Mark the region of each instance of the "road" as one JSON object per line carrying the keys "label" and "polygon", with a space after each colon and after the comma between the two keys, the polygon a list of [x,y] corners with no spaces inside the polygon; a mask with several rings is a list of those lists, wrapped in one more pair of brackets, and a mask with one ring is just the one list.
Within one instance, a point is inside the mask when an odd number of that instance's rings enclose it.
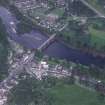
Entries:
{"label": "road", "polygon": [[105,15],[100,12],[92,6],[87,2],[85,1],[87,0],[80,0],[81,2],[92,10],[100,17],[105,18]]}
{"label": "road", "polygon": [[49,45],[50,45],[51,42],[55,39],[56,35],[57,34],[53,34],[53,36],[52,34],[50,38],[49,36],[49,39],[44,42],[41,46],[39,46],[38,50],[40,51],[45,48]]}

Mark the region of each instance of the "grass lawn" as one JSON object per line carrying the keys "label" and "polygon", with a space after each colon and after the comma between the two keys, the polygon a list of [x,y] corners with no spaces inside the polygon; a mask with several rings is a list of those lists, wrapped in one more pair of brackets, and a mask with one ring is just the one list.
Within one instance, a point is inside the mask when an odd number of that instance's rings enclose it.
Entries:
{"label": "grass lawn", "polygon": [[37,8],[35,9],[31,10],[33,11],[32,14],[34,17],[40,16],[38,17],[43,18],[47,15],[43,14],[48,10],[45,8]]}
{"label": "grass lawn", "polygon": [[62,17],[63,13],[64,15],[64,10],[60,8],[57,8],[52,11],[50,12],[57,15],[60,17]]}
{"label": "grass lawn", "polygon": [[75,34],[75,32],[73,32],[73,31],[68,28],[70,27],[66,27],[61,33],[66,37],[68,38],[68,37],[72,38]]}
{"label": "grass lawn", "polygon": [[55,101],[54,101],[53,105],[105,105],[105,101],[100,101],[98,98],[98,93],[86,90],[82,88],[75,85],[61,85],[59,86],[55,86],[55,87],[50,89],[49,92],[54,98]]}
{"label": "grass lawn", "polygon": [[91,27],[90,26],[89,30],[92,36],[91,37],[91,42],[93,46],[95,42],[98,49],[99,48],[103,46],[105,46],[105,31],[103,31],[97,30]]}

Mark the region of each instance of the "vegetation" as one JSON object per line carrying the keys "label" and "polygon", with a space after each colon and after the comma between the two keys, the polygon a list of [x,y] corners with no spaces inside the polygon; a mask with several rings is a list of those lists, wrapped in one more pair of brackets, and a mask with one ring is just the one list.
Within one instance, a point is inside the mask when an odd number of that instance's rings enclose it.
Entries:
{"label": "vegetation", "polygon": [[41,51],[36,51],[35,54],[35,59],[38,59],[36,60],[41,61],[42,60],[44,55],[43,54]]}
{"label": "vegetation", "polygon": [[37,80],[34,78],[29,76],[28,74],[24,75],[22,74],[20,77],[19,84],[11,90],[11,93],[9,94],[8,105],[83,105],[81,104],[90,105],[104,105],[104,103],[105,101],[103,96],[96,92],[89,91],[85,89],[79,87],[73,84],[73,80],[67,77],[67,78],[60,79],[60,80],[56,78],[52,77],[43,77],[42,81]]}
{"label": "vegetation", "polygon": [[76,21],[72,21],[74,20],[70,21],[69,20],[69,24],[67,28],[66,28],[61,32],[60,33],[60,37],[64,39],[64,41],[68,42],[71,46],[72,45],[77,48],[84,48],[89,46],[90,39],[90,35],[88,33],[88,28],[86,24],[82,25],[80,22]]}
{"label": "vegetation", "polygon": [[[30,32],[34,27],[39,30],[43,32],[46,32],[51,35],[56,32],[60,37],[62,39],[67,43],[75,48],[79,48],[92,53],[95,54],[98,52],[100,55],[105,52],[105,41],[103,37],[104,37],[104,31],[95,29],[96,27],[101,28],[105,26],[104,23],[105,21],[103,20],[102,19],[100,24],[99,20],[100,22],[100,19],[97,19],[97,21],[93,23],[93,22],[88,25],[88,23],[83,23],[77,19],[75,20],[68,21],[68,25],[63,31],[59,32],[54,31],[54,29],[51,29],[43,28],[37,25],[38,22],[39,24],[40,19],[36,21],[34,17],[38,16],[42,19],[44,19],[47,14],[49,14],[45,12],[47,11],[48,12],[49,10],[46,10],[46,8],[38,8],[34,10],[34,9],[31,11],[26,11],[28,12],[27,15],[29,15],[29,18],[28,18],[21,13],[15,6],[11,6],[11,10],[13,11],[17,18],[17,19],[21,20],[19,24],[17,26],[17,32],[19,32],[21,34],[28,32]],[[56,4],[54,0],[53,1],[49,0],[48,1],[49,5],[51,8],[50,12],[48,13],[53,13],[58,15],[59,17],[58,21],[59,21],[60,24],[65,24],[67,23],[67,19],[70,18],[69,13],[67,9],[63,10],[65,9],[57,7],[54,5]],[[94,16],[96,15],[92,12],[94,11],[90,12],[88,11],[92,11],[85,6],[79,1],[77,3],[77,1],[72,4],[69,0],[65,1],[70,5],[70,11],[75,12],[77,11],[78,12],[77,15],[83,16],[81,15],[79,14],[83,13],[87,13],[83,15],[84,16],[88,16],[86,14],[90,14],[89,16]],[[97,3],[101,4],[103,3],[103,0],[100,3],[99,0],[95,0],[91,1],[91,0],[87,0],[94,4],[97,2]],[[28,19],[31,18],[32,18],[32,20]],[[66,19],[64,18],[65,16],[66,18]],[[95,28],[93,27],[94,25],[95,27]],[[101,35],[98,34],[101,33]],[[85,8],[84,10],[82,9]],[[82,12],[80,11],[83,10]]]}
{"label": "vegetation", "polygon": [[74,84],[74,82],[73,78],[68,77],[60,79],[60,80],[54,77],[49,77],[51,76],[46,77],[42,77],[44,78],[40,81],[35,79],[35,77],[31,77],[27,74],[21,74],[19,82],[19,84],[11,90],[11,95],[9,96],[8,105],[18,105],[16,104],[23,105],[104,105],[105,101],[105,97],[101,94],[97,92],[87,90],[84,88],[78,87],[78,86]]}
{"label": "vegetation", "polygon": [[20,12],[16,6],[12,5],[11,4],[10,9],[13,14],[15,14],[15,15],[17,19],[17,20],[21,21],[17,24],[17,32],[20,34],[28,33],[34,29],[35,29],[47,34],[51,34],[54,32],[45,28],[41,28],[43,27],[38,26],[34,20],[31,20],[25,16]]}
{"label": "vegetation", "polygon": [[57,8],[52,11],[50,11],[50,12],[59,16],[60,17],[62,17],[64,13],[64,9],[58,8]]}
{"label": "vegetation", "polygon": [[9,0],[0,0],[0,5],[7,6],[9,4]]}
{"label": "vegetation", "polygon": [[0,20],[0,81],[1,81],[7,76],[8,72],[8,67],[7,60],[9,48],[9,45],[7,39],[7,33],[1,19]]}
{"label": "vegetation", "polygon": [[[50,96],[45,88],[44,88],[42,83],[41,82],[41,81],[35,79],[35,77],[31,77],[27,74],[25,75],[21,75],[20,80],[18,85],[11,90],[11,95],[9,97],[11,98],[8,100],[8,104],[11,105],[54,105],[52,104],[53,100]],[[26,76],[25,78],[23,77]]]}
{"label": "vegetation", "polygon": [[14,15],[15,13],[17,20],[21,21],[17,24],[17,32],[20,34],[22,34],[30,32],[33,28],[33,26],[32,28],[33,24],[32,21],[31,23],[29,19],[22,15],[24,14],[20,13],[18,9],[13,5],[10,6],[11,13],[12,11]]}
{"label": "vegetation", "polygon": [[103,31],[97,30],[91,27],[90,28],[89,30],[91,34],[91,42],[92,46],[97,47],[95,48],[99,51],[102,51],[102,49],[104,53],[105,51],[105,47],[104,49],[105,45],[105,32]]}
{"label": "vegetation", "polygon": [[105,25],[105,20],[103,19],[99,19],[95,18],[97,19],[92,20],[94,19],[90,19],[84,24],[82,24],[82,22],[75,20],[77,21],[73,20],[69,21],[68,27],[67,27],[62,31],[58,33],[60,38],[64,40],[64,42],[68,43],[71,46],[75,48],[79,48],[85,51],[94,53],[101,53],[105,54],[105,29],[104,31]]}
{"label": "vegetation", "polygon": [[104,105],[105,100],[100,100],[100,95],[98,93],[86,90],[75,85],[69,85],[59,84],[61,85],[56,85],[56,86],[50,89],[49,88],[49,93],[52,94],[50,95],[54,97],[54,100],[53,105]]}
{"label": "vegetation", "polygon": [[95,19],[91,19],[87,22],[89,22],[89,32],[91,36],[91,45],[94,49],[95,51],[95,48],[98,52],[102,52],[105,53],[105,29],[104,31],[105,25],[105,19],[101,18],[97,18]]}
{"label": "vegetation", "polygon": [[[52,77],[43,77],[42,81],[36,80],[35,77],[31,77],[27,74],[21,74],[19,82],[19,84],[11,90],[11,95],[9,96],[8,105],[18,105],[16,104],[23,105],[83,105],[104,105],[105,100],[103,96],[99,93],[91,91],[89,91],[83,88],[79,87],[78,86],[73,84],[73,79],[69,79],[69,77],[68,77],[64,79],[60,79],[60,80],[56,78]],[[76,98],[76,102],[75,100]]]}

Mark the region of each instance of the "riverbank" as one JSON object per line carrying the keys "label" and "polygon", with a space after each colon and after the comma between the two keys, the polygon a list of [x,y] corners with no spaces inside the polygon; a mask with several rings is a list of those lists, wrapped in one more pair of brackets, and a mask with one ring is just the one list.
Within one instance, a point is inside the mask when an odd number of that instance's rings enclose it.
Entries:
{"label": "riverbank", "polygon": [[100,53],[93,50],[89,48],[84,47],[86,48],[78,48],[66,43],[62,38],[58,37],[57,40],[65,45],[70,48],[75,49],[73,50],[78,50],[84,53],[85,53],[95,56],[93,57],[98,57],[105,58],[105,53]]}
{"label": "riverbank", "polygon": [[[84,53],[78,50],[74,49],[68,47],[62,43],[58,42],[60,41],[56,41],[50,45],[49,46],[49,47],[44,50],[43,53],[48,56],[51,57],[53,57],[61,59],[65,59],[69,61],[74,61],[72,62],[78,63],[89,66],[94,65],[101,67],[104,67],[105,61],[105,59],[98,57],[94,57],[90,54]],[[12,15],[7,9],[2,7],[0,11],[2,15],[0,16],[4,19],[3,20],[6,26],[7,26],[7,30],[9,31],[10,35],[12,38],[14,40],[25,47],[26,48],[32,49],[36,49],[48,39],[48,36],[47,38],[46,34],[41,33],[40,31],[34,30],[33,31],[29,33],[25,33],[24,35],[18,35],[18,33],[15,33],[15,35],[12,29],[11,29],[12,27],[10,23],[12,21],[13,21],[15,26],[16,26],[15,20],[16,21],[17,21],[14,15]],[[5,18],[3,18],[4,17],[5,15]],[[7,13],[9,12],[9,14]]]}
{"label": "riverbank", "polygon": [[[24,23],[27,24],[30,28],[31,26],[31,30],[35,29],[36,30],[40,31],[41,33],[47,37],[49,37],[53,34],[55,33],[49,31],[49,29],[43,28],[41,26],[37,25],[35,21],[26,16],[23,16],[19,10],[18,11],[17,7],[13,6],[12,5],[10,11],[11,9],[11,13],[12,11],[14,15],[15,14],[18,20],[19,18],[20,22],[21,20],[24,25]],[[69,44],[67,44],[66,40],[65,42],[63,38],[61,38],[59,34],[61,33],[56,33],[58,38],[56,39],[61,43],[62,43],[68,47],[74,49],[74,50],[78,50],[84,53],[86,53],[94,56],[95,57],[100,57],[105,58],[105,54],[103,53],[101,53],[97,52],[90,48],[85,48],[87,47],[83,48],[80,48],[73,46]]]}

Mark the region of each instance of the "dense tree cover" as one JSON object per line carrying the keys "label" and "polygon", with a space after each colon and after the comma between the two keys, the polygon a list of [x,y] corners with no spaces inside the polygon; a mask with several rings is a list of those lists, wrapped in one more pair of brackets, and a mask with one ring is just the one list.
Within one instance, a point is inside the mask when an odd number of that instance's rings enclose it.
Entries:
{"label": "dense tree cover", "polygon": [[23,22],[19,23],[17,25],[17,31],[19,34],[23,34],[31,31],[32,29],[27,23]]}
{"label": "dense tree cover", "polygon": [[105,82],[105,67],[101,68],[100,68],[96,66],[91,65],[91,66],[88,67],[80,64],[76,64],[73,70],[73,72],[77,72],[81,75],[86,75],[90,77],[95,78],[99,80],[103,80],[101,81]]}
{"label": "dense tree cover", "polygon": [[44,87],[47,88],[51,88],[55,86],[56,84],[57,86],[58,79],[54,77],[49,76],[45,76],[44,78],[43,76],[42,82]]}
{"label": "dense tree cover", "polygon": [[37,59],[37,61],[41,61],[43,59],[44,55],[41,51],[36,51],[35,54],[35,59]]}
{"label": "dense tree cover", "polygon": [[33,28],[33,26],[32,28],[33,24],[29,19],[24,16],[23,15],[18,9],[16,9],[18,8],[13,5],[11,5],[10,8],[11,12],[16,16],[17,20],[21,21],[17,24],[17,32],[20,34],[22,34],[30,32]]}
{"label": "dense tree cover", "polygon": [[86,24],[81,24],[80,22],[76,21],[69,21],[69,24],[67,28],[61,32],[59,33],[61,38],[63,38],[63,40],[64,40],[69,43],[69,44],[75,46],[73,47],[83,48],[91,46],[90,45],[90,34],[88,32],[88,28]]}
{"label": "dense tree cover", "polygon": [[11,5],[10,8],[11,12],[14,14],[17,19],[18,21],[19,19],[19,23],[17,25],[17,32],[20,34],[28,33],[34,29],[34,30],[38,30],[44,33],[49,33],[49,34],[53,33],[53,32],[45,28],[43,28],[39,26],[34,22],[36,21],[33,21],[22,14],[18,9],[18,8],[13,5]]}
{"label": "dense tree cover", "polygon": [[94,19],[88,19],[88,22],[89,32],[91,35],[91,46],[94,51],[98,52],[105,53],[105,19],[103,18],[96,18]]}
{"label": "dense tree cover", "polygon": [[9,93],[8,105],[53,105],[54,100],[54,96],[53,98],[52,96],[49,92],[50,89],[61,84],[65,84],[68,85],[66,84],[70,85],[74,83],[73,78],[72,79],[69,77],[68,77],[64,79],[57,79],[56,77],[46,76],[41,79],[43,80],[38,80],[34,78],[36,77],[30,77],[27,73],[23,74],[25,73],[21,74],[21,76],[19,76],[19,84],[12,89],[10,95]]}
{"label": "dense tree cover", "polygon": [[9,97],[11,98],[8,100],[8,104],[11,105],[53,105],[52,102],[53,100],[51,96],[49,96],[49,95],[46,88],[44,88],[44,86],[41,81],[35,79],[35,77],[30,77],[27,73],[25,76],[21,76],[19,82],[19,84],[11,90],[11,95]]}
{"label": "dense tree cover", "polygon": [[78,22],[70,21],[69,24],[69,29],[74,32],[74,36],[73,40],[76,44],[76,46],[80,47],[78,46],[83,47],[89,46],[90,39],[90,35],[88,33],[88,29],[86,25],[87,24],[82,24]]}
{"label": "dense tree cover", "polygon": [[59,37],[59,38],[65,40],[63,41],[69,44],[69,45],[75,47],[73,48],[78,48],[82,49],[82,50],[93,54],[93,55],[97,54],[95,55],[103,56],[105,53],[105,39],[104,37],[105,33],[104,28],[105,30],[105,19],[101,18],[96,18],[94,19],[89,19],[85,22],[87,23],[82,23],[82,22],[77,20],[73,20],[69,21],[68,27],[65,28],[65,29],[58,33]]}
{"label": "dense tree cover", "polygon": [[7,59],[9,47],[7,39],[7,33],[3,24],[0,18],[0,81],[8,74],[8,70]]}
{"label": "dense tree cover", "polygon": [[0,5],[7,6],[9,4],[9,0],[0,0]]}
{"label": "dense tree cover", "polygon": [[98,30],[104,30],[105,28],[105,19],[103,18],[93,18],[95,19],[92,18],[88,19],[88,24],[94,26],[92,27]]}
{"label": "dense tree cover", "polygon": [[105,1],[103,0],[87,0],[90,4],[100,12],[104,14],[105,14],[105,12],[104,9],[105,11],[104,4],[105,6]]}
{"label": "dense tree cover", "polygon": [[[71,15],[82,16],[89,16],[90,17],[95,15],[95,14],[91,9],[84,5],[81,1],[77,0],[74,0],[72,3],[72,0],[68,0],[68,11],[70,15],[73,14]],[[91,0],[93,1],[95,0]],[[82,12],[81,13],[81,11],[82,11]]]}

